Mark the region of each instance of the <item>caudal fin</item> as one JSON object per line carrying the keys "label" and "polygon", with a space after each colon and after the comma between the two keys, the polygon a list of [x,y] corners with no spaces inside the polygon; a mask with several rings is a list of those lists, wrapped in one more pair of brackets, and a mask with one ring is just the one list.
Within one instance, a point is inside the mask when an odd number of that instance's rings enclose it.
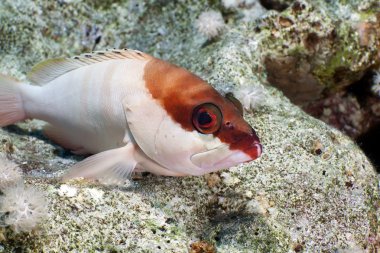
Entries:
{"label": "caudal fin", "polygon": [[25,112],[23,108],[23,103],[20,90],[22,84],[16,80],[4,75],[0,75],[0,127],[6,126],[17,122],[22,120],[26,118]]}

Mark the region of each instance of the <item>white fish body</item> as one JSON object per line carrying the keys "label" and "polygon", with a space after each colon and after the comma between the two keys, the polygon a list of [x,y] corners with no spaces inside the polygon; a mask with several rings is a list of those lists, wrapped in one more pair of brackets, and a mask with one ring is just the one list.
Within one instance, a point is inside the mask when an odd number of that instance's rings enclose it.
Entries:
{"label": "white fish body", "polygon": [[28,88],[24,94],[26,113],[33,118],[38,118],[48,122],[54,126],[60,129],[67,142],[75,146],[70,148],[77,153],[97,153],[106,150],[122,146],[130,141],[130,137],[126,130],[127,123],[122,102],[128,92],[132,92],[141,91],[143,87],[141,78],[144,65],[144,62],[138,61],[112,60],[114,61],[106,61],[76,69],[67,74],[60,76],[41,87],[28,86]]}

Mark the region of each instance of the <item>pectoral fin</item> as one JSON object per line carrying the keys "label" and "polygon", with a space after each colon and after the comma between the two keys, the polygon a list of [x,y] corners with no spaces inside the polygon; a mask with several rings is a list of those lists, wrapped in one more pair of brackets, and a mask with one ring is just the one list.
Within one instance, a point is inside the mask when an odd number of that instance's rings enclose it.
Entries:
{"label": "pectoral fin", "polygon": [[137,163],[134,156],[135,149],[132,143],[130,143],[123,147],[109,150],[108,150],[89,157],[82,161],[74,165],[63,177],[63,181],[78,177],[83,177],[87,179],[94,180],[98,180],[103,183],[108,184],[122,184],[128,179],[135,168]]}

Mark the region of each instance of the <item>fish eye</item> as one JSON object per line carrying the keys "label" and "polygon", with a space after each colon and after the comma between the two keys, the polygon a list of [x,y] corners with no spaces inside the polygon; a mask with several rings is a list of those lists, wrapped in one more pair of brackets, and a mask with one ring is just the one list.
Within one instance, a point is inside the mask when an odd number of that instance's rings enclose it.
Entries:
{"label": "fish eye", "polygon": [[222,114],[219,108],[215,105],[211,103],[207,103],[197,106],[193,111],[192,120],[193,124],[197,131],[203,134],[212,134],[218,131],[220,128],[222,121]]}

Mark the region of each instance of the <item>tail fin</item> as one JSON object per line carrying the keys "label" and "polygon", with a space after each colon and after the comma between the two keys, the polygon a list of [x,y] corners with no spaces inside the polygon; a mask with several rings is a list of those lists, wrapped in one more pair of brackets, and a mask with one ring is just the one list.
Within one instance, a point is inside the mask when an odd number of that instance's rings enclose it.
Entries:
{"label": "tail fin", "polygon": [[6,76],[0,74],[0,127],[9,125],[17,122],[22,120],[26,118],[25,112],[23,107],[23,103],[21,95],[21,83],[16,80]]}

